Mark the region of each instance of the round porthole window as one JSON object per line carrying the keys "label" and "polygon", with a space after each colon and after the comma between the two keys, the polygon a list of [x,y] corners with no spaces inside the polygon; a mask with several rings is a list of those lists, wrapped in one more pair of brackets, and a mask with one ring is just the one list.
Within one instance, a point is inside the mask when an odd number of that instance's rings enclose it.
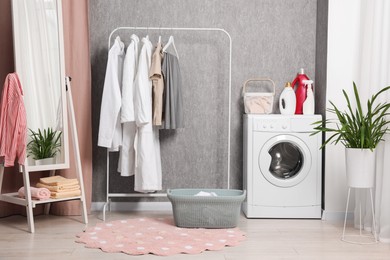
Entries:
{"label": "round porthole window", "polygon": [[271,157],[271,162],[269,166],[269,172],[277,178],[282,179],[288,179],[293,177],[297,175],[301,169],[304,162],[304,158],[302,153],[297,146],[290,142],[281,142],[271,147],[268,152]]}
{"label": "round porthole window", "polygon": [[291,187],[296,185],[305,179],[311,168],[311,154],[306,144],[299,138],[295,136],[287,134],[282,134],[270,138],[267,142],[264,143],[259,152],[258,159],[258,164],[262,175],[271,183],[280,187]]}

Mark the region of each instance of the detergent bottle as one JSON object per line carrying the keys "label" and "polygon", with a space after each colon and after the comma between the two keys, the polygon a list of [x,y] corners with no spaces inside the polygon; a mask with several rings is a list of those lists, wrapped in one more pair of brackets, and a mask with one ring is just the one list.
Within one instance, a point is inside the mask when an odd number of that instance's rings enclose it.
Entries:
{"label": "detergent bottle", "polygon": [[[306,90],[304,85],[303,80],[309,80],[308,76],[304,73],[304,69],[302,68],[301,68],[295,79],[292,82],[292,88],[295,89],[296,101],[296,105],[295,114],[303,114],[303,103],[306,99]],[[296,89],[295,86],[295,85],[297,85]]]}
{"label": "detergent bottle", "polygon": [[306,93],[306,99],[303,104],[303,114],[306,115],[314,115],[315,104],[314,100],[313,85],[313,81],[311,80],[304,80],[303,82],[305,85]]}
{"label": "detergent bottle", "polygon": [[287,82],[284,89],[281,94],[279,100],[279,105],[280,113],[286,115],[292,115],[295,113],[296,105],[296,98],[295,93],[291,86],[291,82]]}

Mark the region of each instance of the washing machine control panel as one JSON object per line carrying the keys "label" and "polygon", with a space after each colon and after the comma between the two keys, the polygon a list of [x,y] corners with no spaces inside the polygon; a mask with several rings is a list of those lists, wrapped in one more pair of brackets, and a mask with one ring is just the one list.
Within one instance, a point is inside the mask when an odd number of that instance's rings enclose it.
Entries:
{"label": "washing machine control panel", "polygon": [[287,132],[291,130],[291,125],[290,120],[285,118],[283,119],[279,119],[279,120],[274,118],[270,119],[263,118],[261,119],[256,119],[254,122],[254,130],[256,131],[269,132]]}
{"label": "washing machine control panel", "polygon": [[270,132],[312,132],[314,128],[313,123],[321,120],[321,115],[293,115],[289,116],[281,115],[263,115],[259,116],[248,116],[252,122],[253,131]]}

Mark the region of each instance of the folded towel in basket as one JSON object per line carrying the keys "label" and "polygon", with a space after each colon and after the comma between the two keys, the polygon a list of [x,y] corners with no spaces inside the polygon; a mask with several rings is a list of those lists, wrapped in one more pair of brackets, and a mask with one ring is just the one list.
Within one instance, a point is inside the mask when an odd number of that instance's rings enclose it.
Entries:
{"label": "folded towel in basket", "polygon": [[219,196],[214,192],[211,192],[201,191],[194,195],[195,196],[207,196],[215,197]]}
{"label": "folded towel in basket", "polygon": [[[32,198],[35,199],[42,200],[49,199],[51,194],[49,190],[45,188],[42,188],[30,187],[31,195]],[[25,190],[23,185],[18,191],[18,193],[19,197],[24,198],[25,198]]]}

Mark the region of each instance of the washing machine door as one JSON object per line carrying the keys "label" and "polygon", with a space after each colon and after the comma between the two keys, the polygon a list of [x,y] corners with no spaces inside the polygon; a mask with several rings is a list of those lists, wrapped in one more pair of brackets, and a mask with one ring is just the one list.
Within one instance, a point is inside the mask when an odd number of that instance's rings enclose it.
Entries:
{"label": "washing machine door", "polygon": [[258,158],[258,162],[261,173],[267,181],[274,185],[281,187],[291,187],[296,185],[303,181],[307,176],[311,168],[312,160],[309,149],[305,143],[299,138],[293,135],[285,134],[281,134],[272,137],[266,142],[265,142],[260,151]]}

